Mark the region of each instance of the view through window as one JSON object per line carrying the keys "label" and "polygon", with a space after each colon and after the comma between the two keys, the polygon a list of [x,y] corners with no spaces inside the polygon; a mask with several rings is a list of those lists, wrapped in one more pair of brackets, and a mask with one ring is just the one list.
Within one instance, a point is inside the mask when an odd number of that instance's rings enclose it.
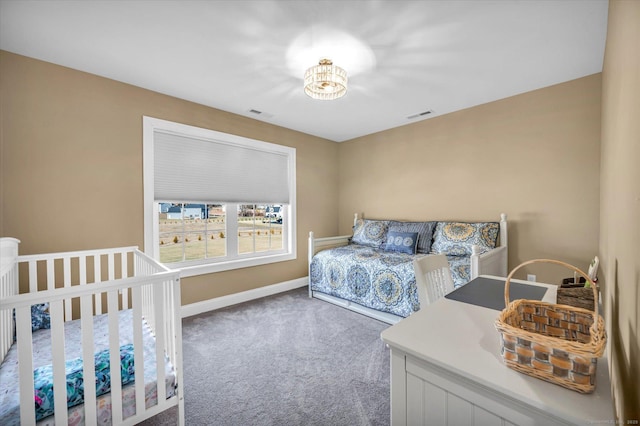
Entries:
{"label": "view through window", "polygon": [[248,204],[238,205],[238,251],[240,254],[262,252],[274,250],[280,250],[283,248],[282,239],[282,223],[281,206],[261,206]]}
{"label": "view through window", "polygon": [[[158,204],[158,227],[160,262],[165,263],[175,263],[206,259],[224,258],[231,254],[229,246],[235,246],[238,255],[283,250],[283,205],[231,204],[205,204],[172,202]],[[236,226],[230,226],[226,217],[230,210],[236,214],[235,220],[230,222]]]}

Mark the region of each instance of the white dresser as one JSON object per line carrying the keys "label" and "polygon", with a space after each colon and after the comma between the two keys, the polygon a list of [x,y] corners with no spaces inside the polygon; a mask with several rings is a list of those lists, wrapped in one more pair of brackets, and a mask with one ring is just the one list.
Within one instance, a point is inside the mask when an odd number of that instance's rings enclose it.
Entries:
{"label": "white dresser", "polygon": [[[595,392],[587,395],[578,393],[515,371],[503,364],[500,352],[500,337],[493,325],[500,311],[444,298],[383,331],[381,336],[391,349],[391,425],[449,425],[453,426],[472,425],[480,426],[501,425],[567,425],[614,424],[613,404],[610,395],[610,385],[606,358],[599,358]],[[543,300],[555,303],[556,286],[512,280],[516,282],[548,287]]]}

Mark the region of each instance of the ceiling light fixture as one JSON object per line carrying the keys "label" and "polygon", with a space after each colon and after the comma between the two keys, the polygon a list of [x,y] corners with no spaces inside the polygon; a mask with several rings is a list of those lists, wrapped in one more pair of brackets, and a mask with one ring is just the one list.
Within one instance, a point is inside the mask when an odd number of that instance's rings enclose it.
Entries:
{"label": "ceiling light fixture", "polygon": [[347,74],[345,70],[333,64],[331,60],[325,58],[320,60],[318,65],[311,67],[305,72],[304,79],[304,90],[307,95],[314,99],[325,100],[332,100],[337,99],[345,95],[347,90]]}

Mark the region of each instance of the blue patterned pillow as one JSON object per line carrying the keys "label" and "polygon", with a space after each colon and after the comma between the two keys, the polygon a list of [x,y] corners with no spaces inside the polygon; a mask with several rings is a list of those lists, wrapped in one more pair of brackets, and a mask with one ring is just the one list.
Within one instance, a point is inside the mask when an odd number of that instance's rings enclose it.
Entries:
{"label": "blue patterned pillow", "polygon": [[[54,413],[53,375],[52,364],[34,369],[34,394],[36,417],[36,422]],[[83,358],[76,358],[65,362],[67,401],[67,406],[72,407],[84,402]],[[110,377],[109,348],[95,354],[95,376],[96,396],[102,395],[110,391],[111,381]],[[120,347],[120,357],[122,386],[134,381],[134,353],[132,343]]]}
{"label": "blue patterned pillow", "polygon": [[433,236],[433,231],[437,222],[409,222],[391,221],[389,224],[389,228],[388,232],[418,232],[418,240],[417,253],[423,253],[427,254],[430,253]]}
{"label": "blue patterned pillow", "polygon": [[410,254],[415,254],[417,247],[419,238],[417,232],[401,232],[389,231],[387,235],[387,240],[385,248],[386,251],[392,251],[405,253]]}
{"label": "blue patterned pillow", "polygon": [[[50,329],[50,322],[49,303],[42,303],[42,304],[31,305],[31,318],[32,332],[41,329]],[[13,323],[14,327],[13,332],[13,341],[16,342],[16,314],[14,308],[13,313]]]}
{"label": "blue patterned pillow", "polygon": [[450,255],[460,256],[471,255],[473,245],[478,245],[481,249],[481,253],[486,252],[496,247],[497,239],[499,232],[499,224],[495,222],[469,223],[456,222],[437,222],[432,248],[432,252],[438,254],[442,253]]}
{"label": "blue patterned pillow", "polygon": [[44,303],[42,304],[31,305],[31,314],[32,332],[40,329],[50,329],[50,322],[49,303]]}
{"label": "blue patterned pillow", "polygon": [[386,237],[389,223],[389,221],[360,219],[356,223],[352,240],[352,243],[376,248],[380,248],[386,241]]}

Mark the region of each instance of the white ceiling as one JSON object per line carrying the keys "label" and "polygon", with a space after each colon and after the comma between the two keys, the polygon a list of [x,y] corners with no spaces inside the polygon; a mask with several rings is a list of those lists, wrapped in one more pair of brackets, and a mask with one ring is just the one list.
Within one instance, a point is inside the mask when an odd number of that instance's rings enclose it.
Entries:
{"label": "white ceiling", "polygon": [[[387,1],[151,1],[56,1],[30,1],[0,0],[0,49],[51,62],[339,142],[425,119],[406,117],[428,110],[434,110],[426,119],[602,71],[608,6],[607,0]],[[303,71],[316,63],[324,55],[349,72],[348,95],[335,101],[311,100],[302,90]],[[258,116],[251,109],[264,112]]]}

